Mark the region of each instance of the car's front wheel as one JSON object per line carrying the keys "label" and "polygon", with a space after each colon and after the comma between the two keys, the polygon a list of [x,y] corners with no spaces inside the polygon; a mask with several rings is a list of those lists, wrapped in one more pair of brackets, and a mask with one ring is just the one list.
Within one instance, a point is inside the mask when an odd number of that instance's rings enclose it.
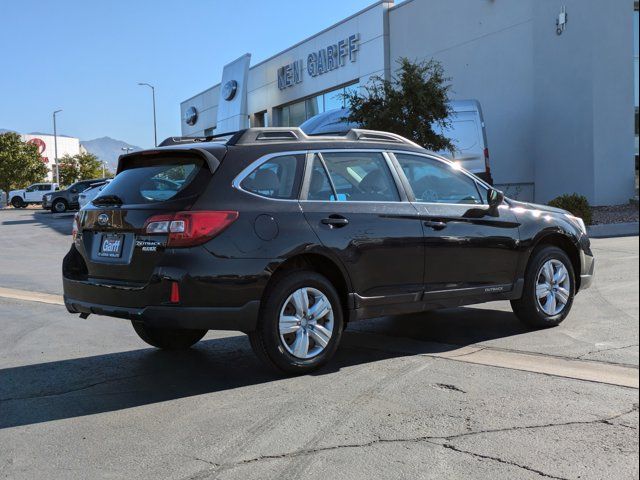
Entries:
{"label": "car's front wheel", "polygon": [[265,295],[256,331],[248,333],[252,347],[259,358],[272,367],[289,374],[302,374],[317,369],[328,361],[335,353],[341,338],[344,320],[339,296],[331,282],[316,272],[299,270],[280,275],[269,288]]}
{"label": "car's front wheel", "polygon": [[15,208],[22,208],[26,207],[26,205],[24,201],[21,197],[13,197],[11,200],[11,205]]}
{"label": "car's front wheel", "polygon": [[575,294],[575,275],[572,263],[566,253],[558,247],[552,246],[545,246],[533,252],[526,271],[524,289],[522,298],[511,302],[514,312],[522,322],[534,328],[541,328],[557,326],[567,317],[571,308]]}
{"label": "car's front wheel", "polygon": [[62,200],[59,199],[54,202],[52,206],[52,211],[56,213],[63,213],[67,211],[68,207],[66,201]]}
{"label": "car's front wheel", "polygon": [[166,328],[157,328],[146,326],[143,322],[132,321],[133,328],[141,339],[150,345],[161,349],[172,350],[180,350],[189,348],[203,338],[207,330],[176,329]]}

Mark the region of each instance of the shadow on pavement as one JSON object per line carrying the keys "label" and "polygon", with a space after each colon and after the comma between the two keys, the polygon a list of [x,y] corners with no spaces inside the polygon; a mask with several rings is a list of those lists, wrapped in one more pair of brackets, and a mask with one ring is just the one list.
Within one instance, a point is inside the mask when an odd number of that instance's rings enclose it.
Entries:
{"label": "shadow on pavement", "polygon": [[75,212],[69,212],[62,214],[54,214],[48,211],[31,209],[19,210],[12,209],[7,211],[7,214],[11,214],[11,216],[18,219],[3,219],[7,216],[0,216],[0,226],[11,226],[30,225],[39,226],[42,228],[49,228],[60,234],[67,236],[71,234],[72,223]]}
{"label": "shadow on pavement", "polygon": [[[190,350],[178,352],[162,351],[151,348],[9,368],[0,370],[0,429],[113,411],[176,399],[276,381],[283,378],[260,364],[251,351],[245,335],[202,341]],[[342,346],[330,364],[311,375],[323,375],[346,367],[398,357],[441,352],[479,341],[509,336],[525,332],[511,313],[469,308],[462,308],[417,315],[387,318],[355,324],[345,331]]]}

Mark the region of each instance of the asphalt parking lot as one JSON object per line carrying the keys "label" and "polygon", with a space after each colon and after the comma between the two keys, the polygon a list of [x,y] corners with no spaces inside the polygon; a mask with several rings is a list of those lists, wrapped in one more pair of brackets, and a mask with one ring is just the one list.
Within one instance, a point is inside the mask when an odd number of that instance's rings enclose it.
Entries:
{"label": "asphalt parking lot", "polygon": [[61,293],[60,263],[69,246],[72,215],[58,216],[36,210],[3,210],[0,219],[0,478],[233,479],[416,479],[420,478],[563,479],[638,478],[638,236],[593,240],[597,263],[596,285],[578,296],[571,315],[559,328],[531,332],[519,324],[506,302],[362,322],[349,326],[334,362],[313,375],[283,379],[264,368],[254,356],[245,335],[228,332],[212,332],[188,352],[163,352],[147,347],[124,320],[93,316],[84,321],[55,303]]}

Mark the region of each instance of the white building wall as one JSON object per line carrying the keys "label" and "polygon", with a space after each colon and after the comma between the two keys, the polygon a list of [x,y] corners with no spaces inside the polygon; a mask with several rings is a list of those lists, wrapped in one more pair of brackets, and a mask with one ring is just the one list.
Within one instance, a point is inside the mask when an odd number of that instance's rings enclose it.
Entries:
{"label": "white building wall", "polygon": [[390,32],[390,56],[393,62],[403,56],[413,60],[439,59],[452,83],[451,99],[477,99],[481,103],[485,121],[492,171],[495,182],[509,193],[533,200],[534,191],[533,118],[533,78],[532,37],[533,21],[532,2],[528,0],[497,2],[473,0],[409,0],[391,9],[389,14]]}
{"label": "white building wall", "polygon": [[[484,113],[493,174],[497,184],[522,198],[545,202],[560,194],[577,192],[587,196],[593,204],[624,203],[633,195],[633,3],[629,0],[522,0],[507,2],[480,0],[407,0],[389,11],[391,60],[404,56],[414,60],[438,59],[452,80],[452,98],[457,99],[474,98],[480,101]],[[555,21],[563,5],[567,11],[569,20],[562,35],[557,35]]]}
{"label": "white building wall", "polygon": [[[535,90],[536,180],[540,201],[545,201],[559,194],[576,192],[586,195],[593,205],[626,203],[634,194],[633,117],[633,2],[626,0],[545,0],[535,2],[534,10],[536,21],[534,33]],[[565,31],[560,37],[545,29],[545,21],[556,16],[561,6],[565,6],[570,16]]]}

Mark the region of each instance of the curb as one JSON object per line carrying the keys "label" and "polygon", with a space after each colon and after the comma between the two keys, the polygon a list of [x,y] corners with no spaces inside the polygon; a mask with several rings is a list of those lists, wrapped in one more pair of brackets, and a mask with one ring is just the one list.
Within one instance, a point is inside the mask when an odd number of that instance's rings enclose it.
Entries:
{"label": "curb", "polygon": [[594,238],[602,238],[628,236],[637,236],[639,233],[639,222],[630,222],[627,223],[592,225],[587,228],[589,237]]}

